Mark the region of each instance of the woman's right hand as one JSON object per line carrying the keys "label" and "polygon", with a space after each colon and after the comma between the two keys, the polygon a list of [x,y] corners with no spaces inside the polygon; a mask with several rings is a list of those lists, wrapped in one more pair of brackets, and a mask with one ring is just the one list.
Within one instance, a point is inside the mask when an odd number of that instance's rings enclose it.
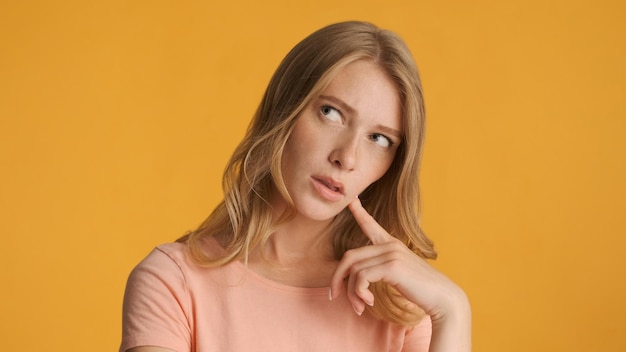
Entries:
{"label": "woman's right hand", "polygon": [[[471,311],[468,299],[463,290],[451,280],[434,268],[390,234],[363,208],[360,200],[356,199],[348,206],[355,219],[372,244],[347,251],[338,266],[331,280],[331,297],[337,293],[343,285],[347,285],[347,295],[356,313],[360,315],[367,305],[375,305],[373,293],[368,289],[370,283],[382,281],[392,286],[407,299],[420,307],[431,317],[433,329],[430,351],[471,351]],[[343,282],[347,277],[347,283]]]}

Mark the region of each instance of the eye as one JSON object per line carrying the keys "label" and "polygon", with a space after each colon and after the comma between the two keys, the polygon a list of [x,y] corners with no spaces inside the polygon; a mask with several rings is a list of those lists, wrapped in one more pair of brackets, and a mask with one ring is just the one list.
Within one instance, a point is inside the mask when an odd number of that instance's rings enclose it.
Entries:
{"label": "eye", "polygon": [[385,148],[389,148],[393,145],[393,141],[389,138],[382,134],[376,133],[370,135],[370,139],[378,145]]}
{"label": "eye", "polygon": [[320,109],[320,113],[327,119],[334,122],[341,122],[342,119],[339,111],[333,107],[328,105],[323,105]]}

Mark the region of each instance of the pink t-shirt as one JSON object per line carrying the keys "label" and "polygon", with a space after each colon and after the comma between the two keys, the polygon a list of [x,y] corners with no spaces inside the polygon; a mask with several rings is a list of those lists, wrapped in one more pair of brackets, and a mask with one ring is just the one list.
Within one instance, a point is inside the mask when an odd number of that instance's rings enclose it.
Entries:
{"label": "pink t-shirt", "polygon": [[[155,248],[129,275],[124,301],[123,318],[123,334],[120,352],[139,346],[158,346],[181,352],[248,352],[253,351],[284,352],[305,351],[309,352],[354,351],[364,352],[399,351],[428,351],[431,332],[431,321],[427,316],[416,328],[408,328],[374,318],[366,312],[361,317],[355,314],[345,294],[329,302],[328,288],[303,288],[288,286],[269,280],[248,269],[238,261],[219,268],[205,268],[194,263],[188,256],[185,243],[170,243]],[[208,251],[218,251],[222,248],[212,239],[207,241]]]}

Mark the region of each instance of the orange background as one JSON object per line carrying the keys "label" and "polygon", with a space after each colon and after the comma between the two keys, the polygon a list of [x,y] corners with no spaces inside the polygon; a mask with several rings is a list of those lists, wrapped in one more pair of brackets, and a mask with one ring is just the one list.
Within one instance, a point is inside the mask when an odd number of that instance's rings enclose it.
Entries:
{"label": "orange background", "polygon": [[221,171],[247,124],[277,63],[295,43],[320,26],[341,20],[364,19],[394,30],[407,40],[421,69],[427,100],[428,126],[423,172],[424,225],[441,254],[435,265],[465,287],[474,307],[474,351],[626,351],[626,230],[623,219],[626,206],[626,4],[619,1],[388,1],[297,1],[273,0],[261,2],[161,1],[3,1],[0,5],[0,226],[2,236],[0,312],[2,350],[12,351],[116,351],[120,337],[120,311],[125,280],[131,268],[157,244],[170,241],[199,224],[219,200]]}

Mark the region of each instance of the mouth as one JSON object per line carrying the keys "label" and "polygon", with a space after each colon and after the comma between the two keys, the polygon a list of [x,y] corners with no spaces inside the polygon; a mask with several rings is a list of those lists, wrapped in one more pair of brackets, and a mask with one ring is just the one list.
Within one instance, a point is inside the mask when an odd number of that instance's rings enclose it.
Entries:
{"label": "mouth", "polygon": [[320,177],[314,176],[313,179],[335,193],[339,193],[343,195],[344,193],[343,185],[339,182],[327,177]]}

